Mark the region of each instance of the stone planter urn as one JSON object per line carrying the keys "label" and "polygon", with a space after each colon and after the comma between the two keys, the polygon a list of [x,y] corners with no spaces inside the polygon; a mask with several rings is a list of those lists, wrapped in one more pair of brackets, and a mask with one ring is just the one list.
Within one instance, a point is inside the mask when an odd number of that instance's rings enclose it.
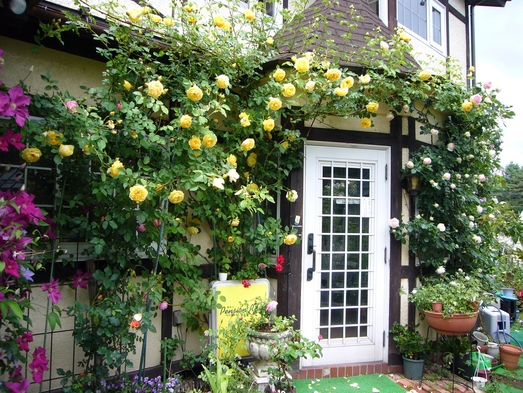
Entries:
{"label": "stone planter urn", "polygon": [[256,359],[251,365],[256,376],[261,378],[268,377],[267,369],[271,368],[277,368],[278,366],[275,362],[271,361],[271,351],[276,343],[288,342],[291,338],[292,331],[288,330],[283,332],[273,332],[251,331],[247,334],[246,344],[247,350],[252,357]]}

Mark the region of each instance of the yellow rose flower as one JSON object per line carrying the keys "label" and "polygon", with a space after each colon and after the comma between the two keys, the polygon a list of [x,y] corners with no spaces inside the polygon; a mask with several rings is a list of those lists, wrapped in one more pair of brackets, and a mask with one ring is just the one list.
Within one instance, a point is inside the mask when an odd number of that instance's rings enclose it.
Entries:
{"label": "yellow rose flower", "polygon": [[297,240],[297,236],[294,234],[288,234],[290,235],[286,235],[286,237],[284,239],[284,244],[289,245],[294,245]]}
{"label": "yellow rose flower", "polygon": [[281,144],[285,151],[286,150],[287,150],[289,146],[289,142],[287,141],[283,141]]}
{"label": "yellow rose flower", "polygon": [[425,69],[420,72],[419,77],[422,81],[426,81],[426,80],[430,79],[431,75],[432,75],[430,70]]}
{"label": "yellow rose flower", "polygon": [[50,144],[54,146],[58,146],[62,144],[62,140],[64,136],[62,133],[58,133],[54,131],[48,131],[43,133],[43,135],[47,137],[47,142]]}
{"label": "yellow rose flower", "polygon": [[129,188],[129,198],[133,201],[137,203],[143,202],[147,197],[148,193],[147,188],[142,185],[136,185]]}
{"label": "yellow rose flower", "polygon": [[241,145],[241,149],[244,151],[248,151],[252,150],[255,146],[255,140],[252,138],[248,138],[244,140]]}
{"label": "yellow rose flower", "polygon": [[219,88],[224,89],[228,87],[229,85],[229,77],[225,75],[220,75],[216,77],[216,83]]}
{"label": "yellow rose flower", "polygon": [[163,184],[157,184],[156,188],[156,192],[158,193],[162,191],[164,189],[165,185]]}
{"label": "yellow rose flower", "polygon": [[228,164],[229,164],[235,167],[237,166],[237,160],[236,156],[235,156],[231,154],[231,155],[228,156],[227,160]]}
{"label": "yellow rose flower", "polygon": [[86,144],[82,149],[83,153],[87,155],[90,155],[90,150],[91,146],[88,144]]}
{"label": "yellow rose flower", "polygon": [[348,93],[348,88],[337,87],[334,91],[336,95],[342,97],[347,95]]}
{"label": "yellow rose flower", "polygon": [[335,68],[331,68],[330,70],[329,68],[325,74],[326,78],[330,80],[331,81],[337,81],[341,76],[341,72],[339,69]]}
{"label": "yellow rose flower", "polygon": [[470,111],[473,107],[473,103],[467,100],[462,104],[462,110],[466,112]]}
{"label": "yellow rose flower", "polygon": [[195,136],[193,136],[188,142],[189,145],[192,150],[196,150],[200,149],[201,145],[201,141],[199,137]]}
{"label": "yellow rose flower", "polygon": [[40,150],[37,148],[27,148],[22,151],[22,157],[26,162],[31,163],[37,162],[40,158],[42,154]]}
{"label": "yellow rose flower", "polygon": [[282,105],[281,99],[277,98],[270,97],[268,105],[269,109],[276,111],[280,109],[281,109]]}
{"label": "yellow rose flower", "polygon": [[62,157],[68,157],[72,155],[74,151],[74,145],[66,145],[62,144],[59,148],[59,155]]}
{"label": "yellow rose flower", "polygon": [[268,118],[263,121],[263,127],[265,131],[269,131],[269,132],[273,130],[275,126],[275,122],[272,118]]}
{"label": "yellow rose flower", "polygon": [[152,97],[156,99],[158,99],[164,92],[163,84],[159,81],[153,81],[145,84],[147,88],[147,94]]}
{"label": "yellow rose flower", "polygon": [[371,78],[368,74],[364,75],[359,76],[359,82],[364,85],[368,84],[370,82]]}
{"label": "yellow rose flower", "polygon": [[255,153],[251,153],[247,158],[247,165],[252,168],[253,167],[256,165],[257,159],[257,154]]}
{"label": "yellow rose flower", "polygon": [[297,71],[301,73],[307,72],[309,70],[309,66],[310,67],[308,58],[304,57],[302,57],[297,59],[294,66]]}
{"label": "yellow rose flower", "polygon": [[196,16],[193,15],[189,15],[187,18],[188,23],[193,24],[195,24],[197,20]]}
{"label": "yellow rose flower", "polygon": [[364,128],[368,128],[370,127],[372,123],[370,119],[368,118],[362,118],[360,121],[360,125]]}
{"label": "yellow rose flower", "polygon": [[228,236],[227,241],[230,243],[234,242],[234,237],[232,236]]}
{"label": "yellow rose flower", "polygon": [[164,17],[163,20],[163,24],[166,26],[170,27],[174,26],[174,20],[172,18],[168,17]]}
{"label": "yellow rose flower", "polygon": [[137,138],[138,136],[138,135],[134,129],[132,132],[131,130],[131,134],[132,138]]}
{"label": "yellow rose flower", "polygon": [[379,103],[375,102],[369,102],[366,106],[367,111],[372,113],[376,112],[379,108]]}
{"label": "yellow rose flower", "polygon": [[211,132],[209,133],[204,135],[203,140],[203,145],[207,148],[211,148],[216,145],[217,141],[217,138],[215,134]]}
{"label": "yellow rose flower", "polygon": [[202,91],[198,86],[194,84],[193,86],[186,91],[187,97],[191,100],[195,102],[201,100],[203,96],[203,92]]}
{"label": "yellow rose flower", "polygon": [[141,10],[144,15],[149,14],[151,11],[150,7],[146,6],[144,6]]}
{"label": "yellow rose flower", "polygon": [[247,188],[247,191],[252,192],[257,191],[259,188],[257,184],[255,183],[249,183],[246,188]]}
{"label": "yellow rose flower", "polygon": [[225,26],[226,22],[225,18],[223,16],[219,15],[218,15],[214,17],[214,23],[217,27],[222,28]]}
{"label": "yellow rose flower", "polygon": [[400,39],[407,43],[410,42],[411,38],[406,32],[402,30],[402,31],[399,32],[399,35]]}
{"label": "yellow rose flower", "polygon": [[283,85],[283,96],[288,98],[294,96],[296,91],[296,90],[295,86],[291,83],[287,83]]}
{"label": "yellow rose flower", "polygon": [[189,4],[188,4],[183,7],[184,11],[189,12],[187,13],[193,12],[193,6]]}
{"label": "yellow rose flower", "polygon": [[180,126],[185,129],[190,127],[192,123],[192,117],[189,115],[182,115],[182,117],[180,119]]}
{"label": "yellow rose flower", "polygon": [[240,222],[241,221],[237,218],[235,218],[231,220],[230,219],[229,224],[230,226],[235,227],[239,226]]}
{"label": "yellow rose flower", "polygon": [[128,11],[127,10],[127,15],[130,21],[134,23],[137,23],[140,19],[142,15],[142,8],[134,8]]}
{"label": "yellow rose flower", "polygon": [[274,43],[274,39],[273,37],[269,37],[266,39],[266,43],[269,45],[273,45]]}
{"label": "yellow rose flower", "polygon": [[344,78],[340,83],[340,87],[345,88],[351,88],[354,84],[354,78],[351,76]]}
{"label": "yellow rose flower", "polygon": [[158,23],[162,21],[163,20],[161,16],[153,14],[151,15],[149,15],[150,20],[156,23]]}
{"label": "yellow rose flower", "polygon": [[274,72],[273,77],[275,81],[280,82],[285,78],[286,74],[286,73],[283,69],[279,68]]}
{"label": "yellow rose flower", "polygon": [[199,233],[199,229],[197,227],[191,226],[187,228],[187,232],[191,235],[195,235]]}
{"label": "yellow rose flower", "polygon": [[128,91],[130,91],[130,90],[132,87],[131,83],[126,80],[124,80],[123,84],[122,84],[124,88]]}
{"label": "yellow rose flower", "polygon": [[124,167],[123,163],[120,162],[119,158],[116,158],[112,165],[107,169],[107,173],[112,177],[116,177],[119,176],[119,169]]}
{"label": "yellow rose flower", "polygon": [[252,22],[255,18],[255,12],[250,9],[247,9],[244,13],[245,18],[250,22]]}
{"label": "yellow rose flower", "polygon": [[312,92],[314,90],[316,83],[315,81],[310,80],[306,83],[305,88],[307,92]]}
{"label": "yellow rose flower", "polygon": [[241,125],[244,127],[246,127],[250,126],[251,123],[250,122],[249,115],[244,112],[241,112],[239,116]]}
{"label": "yellow rose flower", "polygon": [[171,191],[168,197],[169,202],[173,204],[177,204],[183,201],[184,199],[184,192],[179,190],[175,190]]}

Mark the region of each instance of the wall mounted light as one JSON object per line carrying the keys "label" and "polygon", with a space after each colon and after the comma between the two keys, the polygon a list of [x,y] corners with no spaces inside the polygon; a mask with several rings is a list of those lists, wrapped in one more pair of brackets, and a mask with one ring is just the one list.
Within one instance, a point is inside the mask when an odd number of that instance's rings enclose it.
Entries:
{"label": "wall mounted light", "polygon": [[409,195],[413,197],[417,197],[420,189],[421,188],[421,184],[419,176],[415,174],[411,175],[403,178],[401,181],[402,188],[406,190],[409,194]]}
{"label": "wall mounted light", "polygon": [[27,7],[26,1],[24,0],[10,0],[9,3],[9,7],[11,11],[15,14],[19,15],[24,13]]}

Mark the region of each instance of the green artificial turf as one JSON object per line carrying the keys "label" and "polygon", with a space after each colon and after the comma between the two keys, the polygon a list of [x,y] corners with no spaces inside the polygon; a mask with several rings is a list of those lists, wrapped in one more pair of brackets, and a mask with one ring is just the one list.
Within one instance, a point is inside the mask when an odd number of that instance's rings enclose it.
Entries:
{"label": "green artificial turf", "polygon": [[405,393],[405,389],[400,387],[384,374],[370,374],[351,377],[337,378],[331,378],[296,380],[292,382],[296,389],[296,393],[357,393]]}

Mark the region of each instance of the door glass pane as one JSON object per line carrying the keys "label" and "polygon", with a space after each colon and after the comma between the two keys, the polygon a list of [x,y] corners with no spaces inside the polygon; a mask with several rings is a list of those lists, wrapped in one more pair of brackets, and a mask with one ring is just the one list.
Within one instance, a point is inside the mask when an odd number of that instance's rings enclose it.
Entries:
{"label": "door glass pane", "polygon": [[319,323],[318,330],[325,339],[359,339],[361,332],[369,332],[368,309],[368,292],[374,288],[369,288],[369,259],[373,236],[375,195],[373,195],[374,175],[374,167],[360,164],[333,162],[322,162],[322,166],[320,183],[323,187],[321,200],[322,212],[319,218],[321,225],[321,250],[319,254],[321,269],[320,274],[321,280],[319,302]]}

